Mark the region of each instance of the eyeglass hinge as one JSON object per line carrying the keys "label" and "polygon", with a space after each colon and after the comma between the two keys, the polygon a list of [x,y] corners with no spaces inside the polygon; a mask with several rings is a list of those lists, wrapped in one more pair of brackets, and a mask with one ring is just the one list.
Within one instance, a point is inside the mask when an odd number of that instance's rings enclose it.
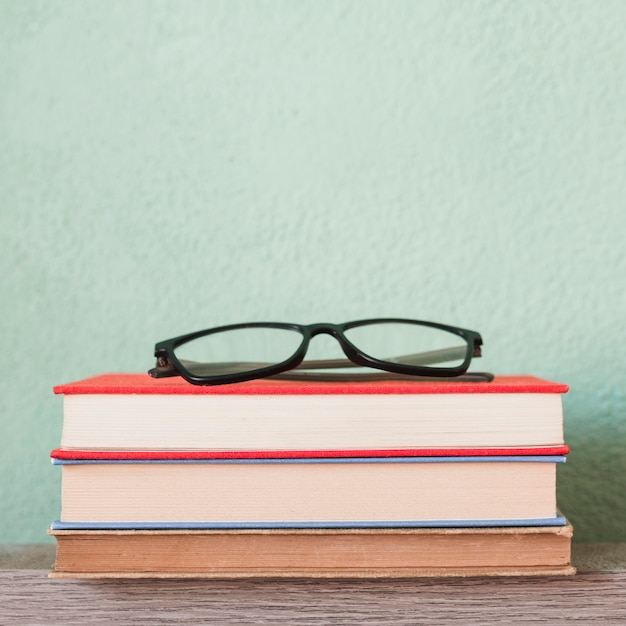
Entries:
{"label": "eyeglass hinge", "polygon": [[148,372],[150,376],[157,378],[180,375],[178,372],[169,360],[167,353],[159,353],[157,352],[155,356],[157,357],[156,366]]}

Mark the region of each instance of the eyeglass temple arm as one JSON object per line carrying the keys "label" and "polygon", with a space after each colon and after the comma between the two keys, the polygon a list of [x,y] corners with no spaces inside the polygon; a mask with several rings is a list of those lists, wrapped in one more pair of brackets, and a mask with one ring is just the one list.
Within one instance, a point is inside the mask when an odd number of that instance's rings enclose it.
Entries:
{"label": "eyeglass temple arm", "polygon": [[[464,359],[466,354],[466,347],[454,347],[438,350],[386,358],[385,361],[401,364],[412,365],[426,365],[460,359]],[[302,370],[349,368],[355,368],[360,366],[347,359],[324,359],[320,360],[306,360],[293,369]],[[262,363],[256,364],[247,362],[231,362],[227,363],[211,363],[201,364],[203,372],[207,375],[214,371],[222,371],[226,365],[234,372],[246,370],[256,365],[260,368],[266,365]],[[157,367],[150,371],[153,374],[161,377],[178,375],[175,369],[170,363],[162,362],[160,358]],[[192,365],[197,367],[200,363],[184,359],[183,364],[188,366]],[[474,356],[481,356],[475,352]]]}
{"label": "eyeglass temple arm", "polygon": [[[444,362],[454,360],[465,359],[466,351],[466,347],[461,346],[425,352],[386,358],[381,360],[393,363],[412,365],[426,365]],[[304,360],[296,369],[327,369],[353,367],[360,367],[348,359],[328,359],[326,360]],[[480,356],[480,354],[476,354],[473,356]]]}

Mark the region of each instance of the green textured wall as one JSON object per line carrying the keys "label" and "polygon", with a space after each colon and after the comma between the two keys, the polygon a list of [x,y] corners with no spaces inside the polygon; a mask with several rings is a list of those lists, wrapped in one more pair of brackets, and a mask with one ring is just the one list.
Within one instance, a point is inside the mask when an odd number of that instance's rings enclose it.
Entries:
{"label": "green textured wall", "polygon": [[73,1],[0,0],[0,104],[1,380],[0,542],[40,542],[59,511],[60,473],[49,465],[48,452],[59,443],[62,402],[50,392],[53,385],[106,371],[142,371],[151,366],[154,341],[221,323],[252,320],[329,321],[384,315],[437,320],[480,330],[486,342],[481,368],[503,373],[530,373],[568,383],[572,389],[565,400],[566,435],[573,452],[559,474],[560,506],[574,522],[577,541],[626,541],[624,392],[626,179],[626,3],[619,1],[263,1]]}

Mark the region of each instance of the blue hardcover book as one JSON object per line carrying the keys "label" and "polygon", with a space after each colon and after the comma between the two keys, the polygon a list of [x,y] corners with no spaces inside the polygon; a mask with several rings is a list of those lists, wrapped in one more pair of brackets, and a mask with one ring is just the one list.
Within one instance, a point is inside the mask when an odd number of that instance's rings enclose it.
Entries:
{"label": "blue hardcover book", "polygon": [[62,518],[51,526],[55,530],[100,529],[351,528],[479,527],[565,525],[565,519],[556,512],[556,466],[565,461],[565,456],[490,456],[263,459],[145,459],[138,456],[115,460],[98,458],[73,460],[53,459],[62,469]]}

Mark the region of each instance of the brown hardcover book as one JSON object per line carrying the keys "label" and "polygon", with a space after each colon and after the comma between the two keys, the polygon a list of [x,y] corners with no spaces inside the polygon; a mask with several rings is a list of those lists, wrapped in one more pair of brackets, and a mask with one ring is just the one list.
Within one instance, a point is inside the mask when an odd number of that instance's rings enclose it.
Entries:
{"label": "brown hardcover book", "polygon": [[572,529],[569,523],[559,527],[442,528],[426,529],[369,529],[175,530],[157,531],[123,530],[49,531],[57,541],[56,562],[50,576],[56,578],[167,578],[186,577],[211,578],[278,577],[374,578],[397,577],[555,575],[568,575],[576,573],[570,562]]}

